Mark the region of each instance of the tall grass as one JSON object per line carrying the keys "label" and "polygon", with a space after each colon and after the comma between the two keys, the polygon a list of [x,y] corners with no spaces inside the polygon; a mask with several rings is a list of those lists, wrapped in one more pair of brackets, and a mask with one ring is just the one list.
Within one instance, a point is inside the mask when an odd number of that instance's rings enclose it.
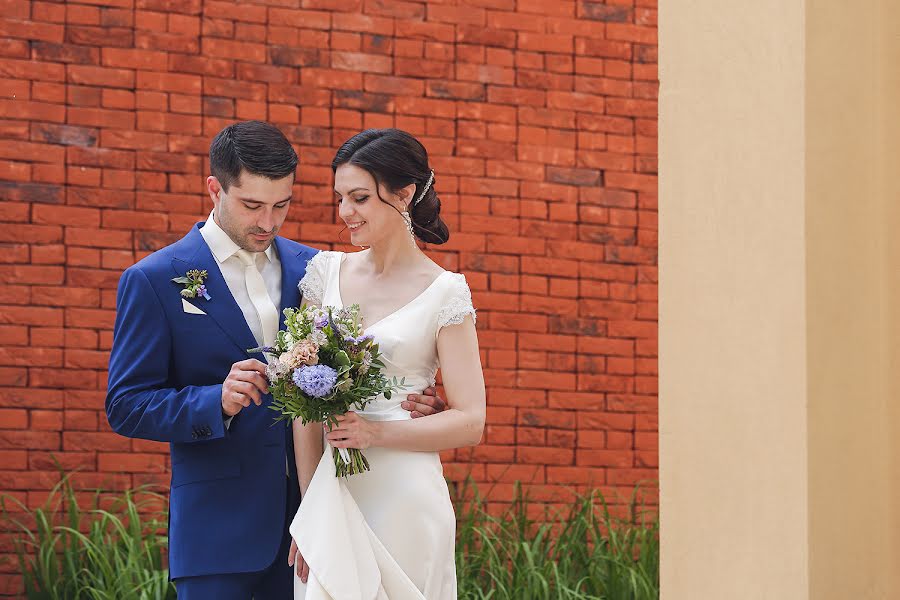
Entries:
{"label": "tall grass", "polygon": [[168,581],[168,573],[164,566],[163,553],[166,543],[164,514],[147,514],[146,503],[159,503],[161,496],[144,491],[138,492],[126,491],[120,496],[95,494],[91,508],[82,508],[68,478],[64,477],[53,489],[43,507],[31,510],[10,495],[2,498],[2,507],[5,519],[14,526],[16,552],[25,587],[26,597],[30,600],[164,600],[176,598],[174,586]]}
{"label": "tall grass", "polygon": [[[659,525],[655,517],[647,520],[633,497],[627,519],[615,518],[598,491],[577,496],[564,511],[539,522],[529,517],[529,500],[518,485],[513,503],[499,516],[491,515],[477,490],[470,484],[473,494],[462,493],[457,501],[459,521],[457,547],[458,597],[467,600],[657,600],[659,596]],[[67,476],[54,487],[43,507],[31,510],[13,497],[2,497],[3,516],[16,532],[15,546],[28,600],[168,600],[176,597],[163,560],[168,538],[164,534],[165,514],[149,511],[146,502],[166,504],[158,494],[126,491],[117,496],[94,494],[90,509],[82,508]]]}
{"label": "tall grass", "polygon": [[659,596],[659,526],[656,517],[649,519],[633,497],[629,506],[629,516],[624,519],[614,517],[598,490],[578,496],[569,506],[550,520],[537,522],[528,516],[529,501],[518,485],[514,500],[500,517],[492,516],[476,490],[474,499],[459,507],[460,519],[457,546],[457,567],[459,579],[459,598],[470,600],[657,600]]}

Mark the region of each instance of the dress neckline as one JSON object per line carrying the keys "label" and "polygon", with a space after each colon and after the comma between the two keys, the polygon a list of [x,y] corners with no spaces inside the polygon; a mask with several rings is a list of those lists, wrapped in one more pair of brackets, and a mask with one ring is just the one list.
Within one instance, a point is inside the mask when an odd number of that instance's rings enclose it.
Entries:
{"label": "dress neckline", "polygon": [[[434,278],[430,284],[418,294],[401,306],[368,326],[364,326],[363,331],[366,331],[392,317],[407,308],[433,288],[441,278],[451,271],[443,270],[438,276]],[[342,309],[346,306],[341,292],[340,279],[341,270],[344,260],[344,253],[338,253],[338,265],[335,276],[336,282],[336,294]]]}

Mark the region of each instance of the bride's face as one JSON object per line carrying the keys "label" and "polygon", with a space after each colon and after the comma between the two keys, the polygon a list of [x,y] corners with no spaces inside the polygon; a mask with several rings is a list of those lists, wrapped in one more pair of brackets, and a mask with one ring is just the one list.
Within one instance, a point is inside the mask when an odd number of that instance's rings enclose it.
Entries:
{"label": "bride's face", "polygon": [[379,190],[383,203],[376,191],[376,181],[366,170],[348,163],[338,167],[335,173],[335,197],[339,207],[339,215],[346,225],[353,245],[370,247],[394,236],[402,235],[409,236],[405,222],[400,214],[406,206],[405,198],[415,189],[415,184],[403,189],[397,194],[392,193],[382,185]]}

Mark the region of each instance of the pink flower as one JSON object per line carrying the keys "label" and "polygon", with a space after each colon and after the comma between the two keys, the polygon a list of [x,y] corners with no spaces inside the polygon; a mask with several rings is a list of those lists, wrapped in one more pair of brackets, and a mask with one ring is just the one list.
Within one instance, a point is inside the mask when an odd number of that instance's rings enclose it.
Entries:
{"label": "pink flower", "polygon": [[318,346],[312,340],[304,340],[294,345],[289,351],[281,355],[280,362],[292,369],[296,369],[302,366],[310,366],[318,364]]}

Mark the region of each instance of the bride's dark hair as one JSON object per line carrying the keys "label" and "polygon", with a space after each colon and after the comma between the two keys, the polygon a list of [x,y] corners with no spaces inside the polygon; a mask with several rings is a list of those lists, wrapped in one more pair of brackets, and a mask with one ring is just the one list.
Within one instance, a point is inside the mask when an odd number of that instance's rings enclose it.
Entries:
{"label": "bride's dark hair", "polygon": [[[340,165],[351,164],[366,170],[372,176],[379,187],[383,184],[390,192],[395,192],[414,183],[417,187],[408,207],[415,236],[426,243],[443,244],[449,240],[449,229],[440,217],[441,202],[436,193],[434,181],[428,186],[432,173],[426,149],[414,136],[398,128],[364,130],[347,140],[338,150],[332,162],[333,173]],[[395,208],[381,197],[380,192],[376,187],[376,193],[381,201]]]}

